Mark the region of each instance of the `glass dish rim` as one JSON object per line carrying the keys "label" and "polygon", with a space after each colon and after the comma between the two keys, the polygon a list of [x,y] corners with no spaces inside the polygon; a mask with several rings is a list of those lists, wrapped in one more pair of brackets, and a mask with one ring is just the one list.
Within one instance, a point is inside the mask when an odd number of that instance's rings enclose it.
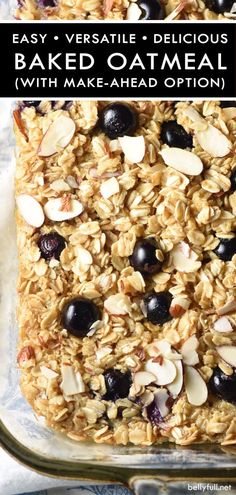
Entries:
{"label": "glass dish rim", "polygon": [[[152,468],[136,466],[122,466],[112,462],[102,465],[102,461],[96,463],[92,460],[76,461],[67,461],[56,459],[47,459],[43,455],[33,452],[30,448],[26,447],[13,437],[13,436],[0,420],[0,446],[12,457],[21,464],[39,474],[48,476],[53,478],[79,481],[113,483],[121,484],[129,486],[132,478],[164,478],[167,480],[207,479],[231,479],[236,480],[236,461],[225,468],[219,470],[220,466],[220,457],[226,454],[221,450],[219,444],[195,444],[186,447],[176,446],[181,450],[185,450],[190,447],[193,450],[206,449],[210,451],[214,448],[219,455],[219,465],[208,467],[207,464],[204,468],[201,466],[187,468],[184,464],[182,469],[174,466],[171,468],[164,465]],[[171,452],[177,447],[171,444],[167,444],[163,447]]]}

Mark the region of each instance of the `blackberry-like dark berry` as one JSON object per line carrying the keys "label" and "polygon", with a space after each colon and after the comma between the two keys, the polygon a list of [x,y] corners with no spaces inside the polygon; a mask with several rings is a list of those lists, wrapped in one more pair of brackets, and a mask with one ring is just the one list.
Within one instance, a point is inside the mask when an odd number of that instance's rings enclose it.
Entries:
{"label": "blackberry-like dark berry", "polygon": [[111,368],[105,371],[104,376],[106,387],[107,392],[103,398],[105,400],[109,400],[114,401],[120,398],[124,398],[128,397],[130,388],[132,383],[131,373],[129,372],[123,373],[119,370]]}
{"label": "blackberry-like dark berry", "polygon": [[236,167],[232,172],[230,177],[231,185],[231,189],[232,191],[236,191]]}
{"label": "blackberry-like dark berry", "polygon": [[136,242],[133,253],[130,257],[130,262],[135,270],[141,272],[144,276],[147,275],[154,274],[160,271],[163,262],[158,259],[156,255],[156,251],[158,247],[156,240],[152,237],[148,238],[140,239]]}
{"label": "blackberry-like dark berry", "polygon": [[157,406],[155,400],[154,400],[146,407],[147,416],[149,420],[153,425],[158,426],[163,420],[163,419]]}
{"label": "blackberry-like dark berry", "polygon": [[139,0],[138,3],[139,8],[143,11],[139,19],[140,20],[160,20],[164,19],[166,15],[165,12],[164,8],[161,4],[159,0]]}
{"label": "blackberry-like dark berry", "polygon": [[38,6],[41,8],[52,7],[56,7],[58,3],[57,0],[38,0]]}
{"label": "blackberry-like dark berry", "polygon": [[59,260],[61,252],[65,249],[66,245],[65,240],[61,235],[56,232],[51,232],[47,234],[42,234],[39,239],[38,245],[41,252],[41,257],[47,260],[49,260],[52,258]]}
{"label": "blackberry-like dark berry", "polygon": [[169,311],[172,299],[172,295],[166,291],[161,292],[152,292],[144,296],[143,300],[145,309],[147,314],[147,319],[154,324],[161,325],[168,321],[172,319]]}
{"label": "blackberry-like dark berry", "polygon": [[205,0],[205,4],[207,8],[218,14],[226,12],[230,12],[234,2],[234,0]]}
{"label": "blackberry-like dark berry", "polygon": [[217,246],[214,251],[215,253],[221,260],[226,261],[230,261],[232,258],[236,253],[236,237],[234,237],[230,239],[224,238],[222,238]]}
{"label": "blackberry-like dark berry", "polygon": [[19,107],[21,111],[25,109],[26,108],[34,107],[37,110],[41,102],[40,100],[36,101],[24,101],[20,102]]}
{"label": "blackberry-like dark berry", "polygon": [[227,375],[218,367],[216,367],[213,372],[213,374],[209,382],[209,389],[212,394],[224,400],[233,404],[236,404],[236,374],[235,369],[232,375]]}
{"label": "blackberry-like dark berry", "polygon": [[184,149],[187,148],[192,148],[193,145],[192,136],[186,132],[184,128],[174,120],[168,120],[170,121],[163,122],[161,129],[161,133],[160,135],[162,142],[166,144],[171,147],[175,147]]}
{"label": "blackberry-like dark berry", "polygon": [[62,316],[62,324],[63,328],[67,329],[69,333],[73,334],[74,336],[82,338],[86,336],[89,332],[93,323],[101,319],[101,314],[99,309],[94,302],[88,299],[81,297],[77,297],[68,302],[63,309]]}
{"label": "blackberry-like dark berry", "polygon": [[222,108],[228,108],[235,107],[236,105],[236,100],[234,101],[221,101],[220,104]]}
{"label": "blackberry-like dark berry", "polygon": [[138,125],[138,121],[137,114],[132,107],[125,103],[117,103],[119,102],[108,105],[104,108],[100,115],[99,125],[102,130],[110,139],[114,139],[126,135],[133,135]]}

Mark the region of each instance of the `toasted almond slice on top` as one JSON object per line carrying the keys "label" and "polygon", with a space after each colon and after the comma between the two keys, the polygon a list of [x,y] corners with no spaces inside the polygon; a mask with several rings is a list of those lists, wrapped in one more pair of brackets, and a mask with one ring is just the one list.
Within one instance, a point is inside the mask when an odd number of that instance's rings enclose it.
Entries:
{"label": "toasted almond slice on top", "polygon": [[229,154],[232,147],[230,140],[218,129],[210,124],[208,124],[207,130],[197,132],[196,135],[198,141],[203,150],[210,154],[210,156],[215,157],[223,157]]}
{"label": "toasted almond slice on top", "polygon": [[230,322],[226,316],[222,316],[222,317],[216,320],[213,325],[214,330],[221,333],[229,333],[233,331],[233,328]]}
{"label": "toasted almond slice on top", "polygon": [[197,370],[191,366],[185,366],[184,381],[187,396],[189,403],[195,406],[199,406],[205,403],[207,399],[208,395],[208,390],[205,382]]}
{"label": "toasted almond slice on top", "polygon": [[116,194],[119,193],[120,189],[119,183],[117,179],[114,177],[111,178],[103,182],[102,183],[100,187],[100,192],[104,199],[107,199]]}
{"label": "toasted almond slice on top", "polygon": [[[185,273],[189,273],[197,271],[201,266],[201,262],[196,260],[194,256],[192,254],[187,257],[184,253],[182,247],[181,243],[179,243],[173,248],[171,252],[172,262],[174,267],[177,271]],[[194,253],[191,249],[192,253],[197,254],[195,253]]]}
{"label": "toasted almond slice on top", "polygon": [[174,318],[182,316],[188,309],[190,305],[190,300],[187,298],[179,296],[172,298],[171,305],[169,311],[172,317]]}
{"label": "toasted almond slice on top", "polygon": [[197,353],[196,350],[199,346],[199,342],[196,336],[194,335],[193,335],[187,339],[184,343],[181,348],[181,353],[183,358],[183,362],[188,365],[194,366],[195,365],[199,362],[199,358]]}
{"label": "toasted almond slice on top", "polygon": [[134,374],[134,381],[135,385],[144,386],[146,386],[150,384],[151,383],[156,381],[156,376],[153,374],[149,372],[145,371],[139,371]]}
{"label": "toasted almond slice on top", "polygon": [[79,393],[83,393],[85,390],[85,386],[81,375],[79,371],[75,373],[74,369],[69,365],[65,365],[63,364],[61,368],[62,380],[61,384],[60,386],[63,392],[66,396],[74,395]]}
{"label": "toasted almond slice on top", "polygon": [[176,398],[180,393],[182,389],[183,385],[183,363],[180,359],[175,361],[174,362],[176,369],[177,374],[173,382],[172,383],[167,385],[167,387],[173,398]]}
{"label": "toasted almond slice on top", "polygon": [[[210,154],[213,157],[223,157],[227,155],[230,151],[232,147],[230,140],[217,128],[213,126],[200,116],[196,109],[190,108],[184,110],[184,114],[190,118],[194,122],[201,125],[195,133],[198,141],[203,150]],[[205,126],[205,128],[200,128]]]}
{"label": "toasted almond slice on top", "polygon": [[145,370],[155,375],[156,379],[155,383],[160,386],[165,385],[166,385],[173,382],[175,378],[177,373],[176,368],[173,362],[172,361],[165,358],[163,358],[162,363],[162,364],[155,362],[151,359],[146,362],[145,366]]}
{"label": "toasted almond slice on top", "polygon": [[47,202],[44,207],[44,211],[47,218],[53,221],[63,221],[75,218],[76,217],[81,214],[83,210],[83,206],[79,201],[71,198],[68,206],[69,207],[64,210],[60,208],[62,208],[62,204],[63,198],[55,198],[57,199],[52,199]]}
{"label": "toasted almond slice on top", "polygon": [[108,299],[106,299],[104,303],[104,307],[108,313],[112,314],[113,315],[121,315],[121,316],[129,314],[131,310],[131,301],[129,297],[128,296],[121,293],[117,293],[108,297]]}
{"label": "toasted almond slice on top", "polygon": [[201,130],[206,129],[208,125],[208,124],[205,120],[199,113],[196,109],[190,106],[190,107],[187,108],[183,110],[183,114],[189,118],[192,122],[197,123],[200,125]]}
{"label": "toasted almond slice on top", "polygon": [[43,365],[43,366],[40,367],[41,372],[43,376],[47,378],[49,380],[55,379],[58,375],[58,373],[51,369]]}
{"label": "toasted almond slice on top", "polygon": [[163,419],[165,417],[169,414],[170,411],[170,408],[168,407],[167,402],[169,398],[169,395],[166,389],[159,389],[154,395],[154,399],[157,407]]}
{"label": "toasted almond slice on top", "polygon": [[216,310],[218,311],[216,311],[218,315],[224,315],[229,313],[234,312],[236,311],[236,299],[231,299],[221,307]]}
{"label": "toasted almond slice on top", "polygon": [[126,19],[126,20],[135,21],[139,20],[140,17],[142,13],[141,9],[138,7],[137,3],[135,3],[131,2],[127,10]]}
{"label": "toasted almond slice on top", "polygon": [[180,148],[170,147],[172,148],[163,148],[159,153],[162,157],[166,165],[167,165],[175,169],[184,174],[189,175],[195,176],[200,175],[203,170],[203,164],[201,160],[198,156],[191,152]]}
{"label": "toasted almond slice on top", "polygon": [[24,219],[30,226],[38,228],[42,226],[44,222],[45,218],[42,206],[40,204],[36,199],[29,195],[25,194],[20,194],[22,195],[17,196],[16,201],[19,211],[21,215]]}
{"label": "toasted almond slice on top", "polygon": [[71,118],[61,115],[57,119],[53,121],[44,135],[38,150],[38,155],[41,156],[47,157],[52,155],[64,148],[69,144],[75,132],[76,127],[74,122]]}
{"label": "toasted almond slice on top", "polygon": [[223,345],[218,347],[217,346],[217,351],[220,356],[225,362],[234,367],[236,367],[236,346],[230,345]]}
{"label": "toasted almond slice on top", "polygon": [[128,136],[123,136],[125,137],[120,137],[119,140],[121,147],[126,159],[132,163],[138,163],[142,161],[145,154],[145,141],[143,136],[132,137]]}

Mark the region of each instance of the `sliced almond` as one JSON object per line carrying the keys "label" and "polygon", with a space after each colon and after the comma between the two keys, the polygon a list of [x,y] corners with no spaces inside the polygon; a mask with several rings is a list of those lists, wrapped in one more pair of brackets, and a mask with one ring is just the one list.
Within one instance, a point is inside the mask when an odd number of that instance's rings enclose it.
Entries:
{"label": "sliced almond", "polygon": [[216,311],[219,316],[226,314],[236,311],[236,300],[234,299],[232,299],[229,301],[223,306]]}
{"label": "sliced almond", "polygon": [[222,111],[223,117],[224,117],[226,121],[228,121],[232,119],[236,118],[236,107],[230,107],[226,108],[223,108]]}
{"label": "sliced almond", "polygon": [[42,226],[44,222],[45,218],[44,214],[43,209],[39,202],[31,196],[26,194],[22,194],[18,196],[17,195],[16,201],[19,211],[21,215],[24,219],[30,226],[38,228]]}
{"label": "sliced almond", "polygon": [[198,124],[198,128],[195,134],[199,143],[204,151],[208,153],[213,157],[221,157],[225,156],[230,152],[232,145],[229,139],[217,128],[213,126],[200,116],[198,112],[190,107],[184,110],[184,114],[190,118],[194,122]]}
{"label": "sliced almond", "polygon": [[156,381],[156,376],[149,372],[145,371],[139,371],[134,374],[134,381],[135,385],[144,386],[146,386],[150,384],[151,383]]}
{"label": "sliced almond", "polygon": [[103,11],[105,16],[107,16],[111,10],[113,6],[114,0],[103,0]]}
{"label": "sliced almond", "polygon": [[47,202],[44,207],[44,211],[47,218],[53,221],[63,221],[75,218],[76,217],[81,214],[83,210],[83,206],[78,200],[72,199],[70,201],[69,210],[62,210],[62,198],[55,198],[57,199],[52,199]]}
{"label": "sliced almond", "polygon": [[236,346],[230,345],[225,345],[217,347],[217,351],[220,356],[225,362],[234,367],[236,367]]}
{"label": "sliced almond", "polygon": [[138,163],[142,161],[145,154],[145,141],[143,136],[132,137],[128,136],[123,136],[125,137],[120,137],[119,140],[121,147],[126,159],[132,163]]}
{"label": "sliced almond", "polygon": [[83,393],[85,390],[85,386],[81,376],[80,372],[75,372],[72,366],[63,364],[61,368],[62,379],[61,386],[60,386],[64,394],[67,396],[76,395],[74,394]]}
{"label": "sliced almond", "polygon": [[197,123],[199,124],[198,129],[199,129],[203,130],[207,128],[208,124],[205,120],[199,113],[197,110],[190,106],[189,107],[183,110],[183,114],[189,118],[192,122]]}
{"label": "sliced almond", "polygon": [[104,303],[104,307],[107,311],[109,313],[113,315],[125,315],[130,313],[131,309],[131,303],[130,298],[126,295],[120,293],[113,295],[109,296],[107,300]]}
{"label": "sliced almond", "polygon": [[65,192],[70,191],[70,187],[67,182],[66,182],[62,179],[58,179],[54,181],[53,181],[50,186],[52,190],[56,191],[57,192]]}
{"label": "sliced almond", "polygon": [[126,16],[126,20],[133,21],[138,21],[142,13],[141,9],[138,7],[137,3],[130,3],[129,7],[128,7]]}
{"label": "sliced almond", "polygon": [[190,305],[190,301],[188,298],[184,298],[184,297],[179,296],[172,299],[171,304],[169,311],[172,317],[174,318],[182,316],[188,309]]}
{"label": "sliced almond", "polygon": [[45,366],[41,366],[40,368],[42,375],[48,379],[49,380],[51,380],[57,377],[58,375],[58,373],[51,369]]}
{"label": "sliced almond", "polygon": [[172,383],[167,385],[167,387],[173,398],[176,398],[180,393],[182,389],[183,385],[183,364],[181,360],[179,359],[174,362],[176,369],[176,376],[173,382]]}
{"label": "sliced almond", "polygon": [[103,347],[101,348],[96,351],[96,355],[97,361],[100,361],[105,357],[112,353],[112,348],[108,347]]}
{"label": "sliced almond", "polygon": [[167,416],[169,414],[170,410],[170,409],[167,404],[168,403],[169,395],[166,389],[159,389],[154,395],[154,399],[157,407],[162,417],[163,418]]}
{"label": "sliced almond", "polygon": [[199,362],[199,358],[197,353],[196,350],[199,346],[199,342],[196,336],[194,335],[193,335],[187,339],[184,343],[181,348],[181,352],[183,360],[184,363],[188,365],[194,366],[195,365]]}
{"label": "sliced almond", "polygon": [[119,183],[117,179],[114,177],[113,177],[105,181],[101,184],[100,189],[101,194],[104,199],[107,199],[116,194],[119,193],[120,189]]}
{"label": "sliced almond", "polygon": [[52,122],[44,136],[39,147],[38,154],[40,156],[48,157],[52,155],[64,148],[69,144],[75,132],[76,127],[74,122],[71,118],[61,115],[56,120]]}
{"label": "sliced almond", "polygon": [[203,164],[199,157],[193,153],[180,148],[170,147],[172,148],[164,148],[159,152],[163,159],[165,164],[175,169],[184,174],[189,175],[195,176],[200,175],[203,170]]}
{"label": "sliced almond", "polygon": [[227,317],[223,316],[222,317],[215,321],[213,327],[215,331],[225,333],[229,333],[233,331],[233,328],[230,322]]}
{"label": "sliced almond", "polygon": [[24,137],[27,142],[28,142],[28,137],[24,125],[23,121],[21,117],[21,111],[18,109],[13,111],[13,116],[15,123],[17,126],[19,130]]}
{"label": "sliced almond", "polygon": [[149,355],[154,357],[157,356],[161,355],[166,356],[166,354],[171,352],[171,346],[169,342],[163,339],[164,340],[154,340],[152,344],[149,346]]}
{"label": "sliced almond", "polygon": [[205,403],[207,399],[208,395],[208,390],[205,382],[197,370],[191,366],[186,366],[184,376],[184,383],[186,391],[187,396],[189,403],[195,406],[199,406]]}
{"label": "sliced almond", "polygon": [[168,22],[176,18],[186,6],[187,5],[187,1],[185,0],[181,0],[180,2],[173,10],[169,15],[164,18],[164,21],[168,21]]}
{"label": "sliced almond", "polygon": [[198,131],[196,134],[198,141],[203,150],[210,154],[210,156],[215,157],[223,157],[229,154],[232,147],[230,140],[218,129],[210,124],[209,123],[207,129],[203,131]]}
{"label": "sliced almond", "polygon": [[172,361],[165,358],[164,357],[161,364],[153,361],[153,359],[148,360],[145,365],[145,370],[150,373],[154,375],[155,375],[156,378],[155,383],[160,386],[165,385],[166,385],[173,382],[175,378],[177,373],[176,368],[173,362]]}
{"label": "sliced almond", "polygon": [[186,257],[185,255],[182,248],[182,243],[179,243],[172,249],[171,254],[172,262],[175,269],[180,272],[189,273],[197,271],[201,266],[201,262],[194,259],[193,258],[195,257],[196,253],[195,253],[191,250],[190,256]]}
{"label": "sliced almond", "polygon": [[187,258],[190,258],[191,256],[191,252],[189,244],[188,244],[185,242],[180,242],[178,246],[180,247],[178,248],[182,251],[183,255]]}

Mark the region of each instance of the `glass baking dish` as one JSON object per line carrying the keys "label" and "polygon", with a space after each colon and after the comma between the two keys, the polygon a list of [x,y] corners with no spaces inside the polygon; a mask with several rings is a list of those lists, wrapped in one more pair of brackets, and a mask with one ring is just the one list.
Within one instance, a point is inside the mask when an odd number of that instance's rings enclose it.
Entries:
{"label": "glass baking dish", "polygon": [[215,495],[222,491],[221,483],[232,494],[236,494],[236,469],[235,460],[236,450],[233,446],[222,448],[216,445],[199,445],[184,447],[165,445],[153,447],[115,447],[97,444],[79,444],[46,428],[41,420],[37,418],[21,395],[18,383],[19,375],[16,365],[17,324],[15,316],[17,263],[14,218],[14,161],[13,157],[14,141],[11,125],[11,110],[12,102],[0,100],[0,267],[0,348],[1,352],[0,381],[0,445],[21,462],[40,473],[61,478],[102,482],[115,482],[128,485],[139,495],[154,495],[160,493],[183,494],[190,490],[188,483],[212,482]]}

